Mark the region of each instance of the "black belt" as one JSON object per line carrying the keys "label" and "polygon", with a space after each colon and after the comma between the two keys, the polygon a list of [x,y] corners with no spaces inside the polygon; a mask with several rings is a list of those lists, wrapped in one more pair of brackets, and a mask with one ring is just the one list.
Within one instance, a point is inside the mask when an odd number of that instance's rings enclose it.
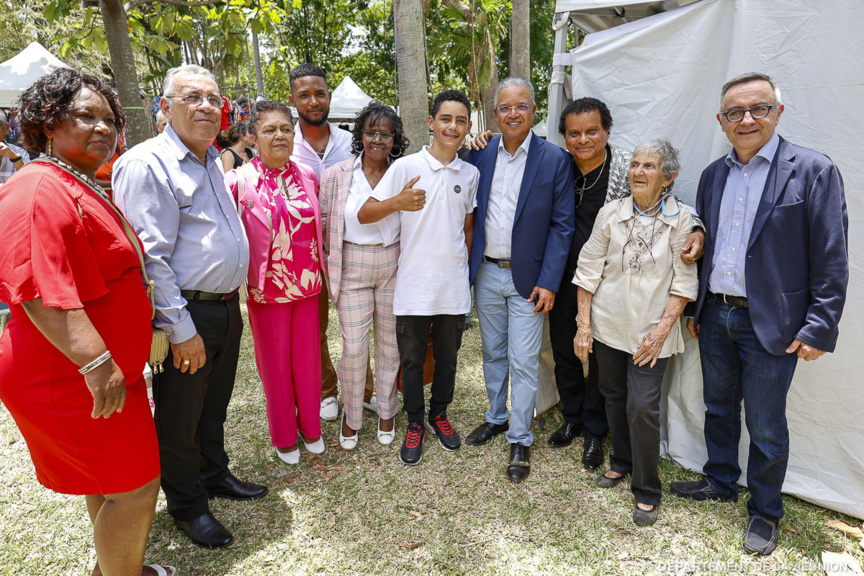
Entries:
{"label": "black belt", "polygon": [[484,260],[496,264],[500,268],[507,269],[511,268],[511,261],[508,259],[499,259],[490,257],[484,255]]}
{"label": "black belt", "polygon": [[188,301],[190,300],[199,301],[211,301],[222,302],[230,300],[236,296],[239,290],[235,290],[229,293],[212,293],[196,290],[181,290],[181,296]]}
{"label": "black belt", "polygon": [[712,292],[708,292],[709,297],[716,301],[720,301],[732,306],[743,308],[748,308],[747,298],[738,296],[727,295],[723,294],[717,294]]}

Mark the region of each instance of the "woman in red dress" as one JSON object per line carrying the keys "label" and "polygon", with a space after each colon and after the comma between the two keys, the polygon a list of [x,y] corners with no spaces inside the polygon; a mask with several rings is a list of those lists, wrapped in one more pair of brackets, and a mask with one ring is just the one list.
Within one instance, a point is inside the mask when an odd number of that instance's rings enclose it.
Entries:
{"label": "woman in red dress", "polygon": [[159,487],[159,457],[154,424],[150,413],[142,371],[148,358],[151,339],[151,306],[143,282],[137,252],[94,179],[96,170],[113,154],[124,119],[116,96],[100,78],[62,67],[39,80],[22,94],[19,105],[20,121],[28,149],[46,154],[20,171],[0,190],[0,246],[0,300],[10,303],[11,319],[0,340],[0,398],[13,416],[27,442],[40,484],[61,493],[85,495],[94,530],[97,564],[94,575],[174,574],[172,567],[142,566]]}

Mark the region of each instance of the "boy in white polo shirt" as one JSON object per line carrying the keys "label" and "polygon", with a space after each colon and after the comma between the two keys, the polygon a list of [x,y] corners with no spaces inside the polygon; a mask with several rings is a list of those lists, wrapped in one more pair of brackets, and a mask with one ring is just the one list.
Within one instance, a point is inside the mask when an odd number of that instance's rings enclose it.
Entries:
{"label": "boy in white polo shirt", "polygon": [[[389,226],[383,218],[395,212],[399,213],[401,250],[395,284],[394,311],[397,318],[397,341],[401,358],[404,409],[408,417],[408,427],[400,456],[402,462],[409,465],[419,464],[422,456],[425,408],[423,381],[423,368],[431,329],[435,366],[427,424],[445,450],[453,451],[461,447],[461,441],[448,419],[446,410],[453,398],[457,358],[465,323],[465,316],[471,306],[468,267],[479,174],[477,169],[459,159],[456,155],[470,129],[470,100],[460,91],[448,90],[436,95],[428,125],[433,134],[431,144],[419,152],[395,161],[358,214],[361,223],[380,222],[380,226]],[[388,228],[382,231],[385,237],[396,232]]]}

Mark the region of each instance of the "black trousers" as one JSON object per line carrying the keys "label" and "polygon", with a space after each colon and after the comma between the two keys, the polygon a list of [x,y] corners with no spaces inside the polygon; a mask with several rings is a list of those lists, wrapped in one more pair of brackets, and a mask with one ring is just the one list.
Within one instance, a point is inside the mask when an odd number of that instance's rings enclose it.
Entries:
{"label": "black trousers", "polygon": [[559,291],[556,295],[554,307],[549,314],[550,336],[555,364],[555,373],[557,389],[562,403],[565,422],[582,426],[585,436],[600,439],[609,431],[606,415],[605,402],[598,386],[598,370],[595,354],[589,354],[589,368],[587,382],[584,376],[583,365],[574,352],[573,342],[577,331],[577,286],[571,283],[573,274],[566,270]]}
{"label": "black trousers", "polygon": [[464,331],[466,318],[464,314],[456,315],[412,316],[397,316],[396,320],[397,343],[401,359],[403,396],[403,405],[409,423],[423,425],[425,410],[423,371],[431,329],[435,365],[431,393],[429,412],[430,420],[444,412],[453,400],[458,352],[461,346],[462,335]]}
{"label": "black trousers", "polygon": [[164,372],[153,377],[153,389],[155,405],[155,421],[159,444],[162,471],[161,484],[167,498],[167,510],[177,520],[191,520],[209,511],[207,488],[227,478],[229,460],[224,447],[224,425],[236,375],[243,327],[239,298],[235,297],[227,302],[210,302],[188,301],[187,308],[204,343],[206,351],[206,363],[193,375],[174,368],[171,351],[164,363]]}
{"label": "black trousers", "polygon": [[658,472],[660,433],[660,410],[661,386],[668,358],[658,359],[654,367],[634,365],[632,354],[615,349],[595,340],[593,346],[600,370],[599,387],[606,400],[606,409],[610,425],[612,448],[610,459],[610,470],[623,474],[631,474],[631,489],[637,502],[649,505],[659,505],[661,500],[662,488]]}

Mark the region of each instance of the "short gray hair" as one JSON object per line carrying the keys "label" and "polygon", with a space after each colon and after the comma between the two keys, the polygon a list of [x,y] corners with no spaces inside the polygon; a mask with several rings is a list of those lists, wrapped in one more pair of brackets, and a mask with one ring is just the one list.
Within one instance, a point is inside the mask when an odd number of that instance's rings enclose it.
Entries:
{"label": "short gray hair", "polygon": [[535,94],[533,85],[528,79],[517,76],[512,76],[506,78],[498,83],[495,93],[494,102],[494,107],[498,108],[498,95],[501,89],[513,86],[523,86],[528,88],[530,92],[531,104],[535,105]]}
{"label": "short gray hair", "polygon": [[[660,156],[661,160],[661,169],[666,179],[672,178],[675,172],[680,171],[680,167],[679,150],[675,148],[668,139],[654,139],[638,145],[633,151],[633,155],[641,154],[656,154]],[[667,186],[667,191],[671,191],[674,181]]]}
{"label": "short gray hair", "polygon": [[768,83],[771,87],[777,104],[781,104],[782,102],[780,89],[775,81],[771,77],[766,74],[757,72],[749,72],[735,77],[725,83],[721,89],[721,103],[730,88],[735,86],[755,81],[763,81]]}
{"label": "short gray hair", "polygon": [[0,110],[0,123],[4,124],[8,124],[8,119],[6,113],[2,110]]}
{"label": "short gray hair", "polygon": [[214,74],[207,69],[197,65],[189,64],[172,68],[167,71],[163,84],[163,96],[170,97],[174,95],[173,88],[175,77],[179,75],[204,75],[209,77],[218,86],[217,80]]}

